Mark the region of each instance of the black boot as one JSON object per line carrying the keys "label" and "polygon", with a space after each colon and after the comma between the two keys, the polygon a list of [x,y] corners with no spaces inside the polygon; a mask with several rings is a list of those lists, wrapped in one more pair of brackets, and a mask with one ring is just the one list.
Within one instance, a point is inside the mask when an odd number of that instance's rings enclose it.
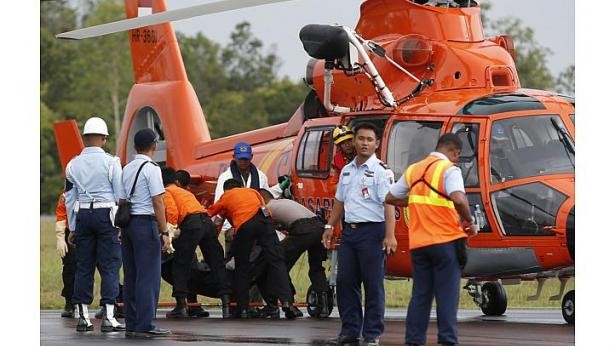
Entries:
{"label": "black boot", "polygon": [[226,295],[222,295],[221,299],[222,303],[222,315],[223,319],[233,318],[230,310],[230,302],[231,300],[229,295],[227,293]]}
{"label": "black boot", "polygon": [[286,319],[292,319],[303,316],[303,313],[294,306],[289,302],[282,302],[282,310],[284,311]]}
{"label": "black boot", "polygon": [[167,319],[168,318],[180,318],[178,319],[190,318],[187,309],[186,297],[184,296],[179,296],[174,298],[176,298],[176,307],[171,311],[166,314]]}
{"label": "black boot", "polygon": [[329,298],[328,293],[329,292],[326,291],[319,293],[319,301],[320,311],[318,317],[323,318],[327,318],[331,313],[331,311],[329,311]]}
{"label": "black boot", "polygon": [[89,319],[87,305],[83,304],[78,304],[79,317],[76,329],[79,332],[92,331],[93,329],[93,325]]}
{"label": "black boot", "polygon": [[264,318],[279,319],[280,317],[280,311],[276,304],[270,304],[268,303],[260,309],[256,310],[258,311],[251,317],[260,318]]}
{"label": "black boot", "polygon": [[201,318],[210,316],[210,313],[208,311],[204,310],[200,304],[196,306],[189,306],[192,304],[198,304],[198,299],[197,301],[196,295],[190,294],[187,297],[187,301],[188,305],[187,310],[190,317]]}
{"label": "black boot", "polygon": [[119,323],[115,318],[114,310],[114,304],[105,304],[103,307],[103,317],[101,325],[101,331],[106,332],[123,331],[126,329],[124,325]]}
{"label": "black boot", "polygon": [[64,308],[61,314],[61,317],[66,318],[74,318],[74,307],[71,303],[69,298],[66,298]]}

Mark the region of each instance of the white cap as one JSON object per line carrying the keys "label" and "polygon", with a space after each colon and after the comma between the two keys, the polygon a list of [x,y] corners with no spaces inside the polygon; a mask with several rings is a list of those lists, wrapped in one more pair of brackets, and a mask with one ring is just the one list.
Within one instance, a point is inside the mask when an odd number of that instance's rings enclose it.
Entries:
{"label": "white cap", "polygon": [[107,126],[104,120],[98,117],[90,117],[86,122],[84,126],[83,133],[83,135],[90,134],[99,134],[107,136],[109,135],[108,131]]}

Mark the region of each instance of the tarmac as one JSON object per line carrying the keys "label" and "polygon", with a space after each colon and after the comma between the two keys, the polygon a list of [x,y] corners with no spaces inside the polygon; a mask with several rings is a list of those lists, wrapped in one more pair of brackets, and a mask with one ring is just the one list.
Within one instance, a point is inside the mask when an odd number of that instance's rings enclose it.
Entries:
{"label": "tarmac", "polygon": [[[40,345],[145,345],[187,345],[192,343],[207,345],[324,345],[327,339],[335,337],[339,331],[341,323],[336,309],[329,318],[321,320],[305,317],[294,320],[279,319],[223,320],[219,309],[210,310],[211,316],[207,318],[184,320],[175,320],[167,319],[163,316],[168,309],[159,309],[156,326],[172,330],[172,336],[146,339],[125,339],[124,332],[100,333],[100,320],[92,319],[95,329],[91,332],[79,333],[75,331],[76,319],[60,318],[60,310],[40,310]],[[545,346],[560,345],[574,345],[575,330],[573,325],[568,325],[562,318],[560,309],[509,309],[504,316],[492,317],[485,316],[478,310],[460,310],[458,314],[458,331],[460,345],[484,346],[519,345]],[[405,329],[405,309],[387,309],[385,319],[385,331],[380,340],[380,345],[403,345]],[[432,310],[432,317],[428,331],[427,345],[437,345],[437,326],[435,320],[435,314]]]}

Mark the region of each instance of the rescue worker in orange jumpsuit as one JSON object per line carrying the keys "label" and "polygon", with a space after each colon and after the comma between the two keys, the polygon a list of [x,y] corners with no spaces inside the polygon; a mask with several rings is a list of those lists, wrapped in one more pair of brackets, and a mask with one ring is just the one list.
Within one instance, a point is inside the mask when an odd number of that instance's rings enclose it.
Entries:
{"label": "rescue worker in orange jumpsuit", "polygon": [[459,299],[459,289],[461,274],[457,242],[465,242],[466,238],[477,234],[478,228],[474,222],[465,193],[463,180],[460,169],[454,165],[461,153],[462,143],[456,135],[448,133],[439,138],[434,152],[430,153],[425,159],[409,166],[402,177],[392,186],[386,197],[386,203],[409,208],[410,219],[409,230],[409,245],[413,268],[413,287],[406,320],[406,345],[424,345],[426,341],[426,333],[434,294],[437,306],[438,332],[438,343],[444,345],[454,345],[458,343],[456,318]]}
{"label": "rescue worker in orange jumpsuit", "polygon": [[268,278],[270,285],[267,290],[269,294],[276,297],[281,301],[283,310],[287,318],[295,318],[296,316],[291,308],[291,291],[282,248],[274,228],[270,213],[262,197],[256,190],[249,188],[242,188],[242,183],[235,179],[227,179],[223,185],[224,192],[219,200],[207,210],[211,217],[218,215],[222,217],[216,219],[221,222],[223,218],[228,218],[232,225],[232,234],[231,253],[235,260],[234,294],[237,300],[236,318],[249,318],[248,309],[249,291],[251,280],[249,256],[254,242],[257,241],[262,248],[267,263],[269,267]]}
{"label": "rescue worker in orange jumpsuit", "polygon": [[74,247],[68,245],[68,237],[69,235],[67,223],[67,216],[63,192],[59,196],[56,208],[56,224],[55,228],[56,238],[56,248],[58,253],[62,260],[62,275],[63,287],[61,295],[65,298],[65,304],[64,309],[61,314],[61,317],[72,318],[75,316],[75,309],[71,301],[73,293],[74,282],[76,266],[74,251]]}
{"label": "rescue worker in orange jumpsuit", "polygon": [[342,168],[353,160],[356,154],[352,139],[355,137],[352,131],[349,127],[344,125],[340,125],[335,128],[333,132],[333,137],[334,143],[338,149],[333,159],[332,166],[338,173],[341,172]]}
{"label": "rescue worker in orange jumpsuit", "polygon": [[211,269],[214,279],[218,283],[219,289],[218,296],[222,298],[223,312],[223,318],[230,318],[229,308],[231,289],[225,270],[223,249],[217,238],[217,229],[209,217],[205,208],[198,202],[193,194],[177,185],[177,175],[173,168],[167,167],[162,169],[162,174],[165,191],[163,198],[168,225],[168,229],[176,229],[179,225],[179,235],[173,239],[173,246],[175,250],[172,270],[174,282],[172,295],[176,298],[176,307],[167,314],[167,318],[186,318],[190,317],[187,306],[188,284],[191,265],[195,257],[195,252],[197,245],[202,250],[205,261]]}

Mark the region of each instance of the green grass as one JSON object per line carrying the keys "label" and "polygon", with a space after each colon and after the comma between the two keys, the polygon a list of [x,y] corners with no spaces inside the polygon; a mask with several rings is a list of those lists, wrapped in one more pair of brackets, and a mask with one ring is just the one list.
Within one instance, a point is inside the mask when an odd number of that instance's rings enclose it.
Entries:
{"label": "green grass", "polygon": [[[62,268],[61,259],[56,253],[55,246],[54,221],[41,221],[40,230],[41,261],[40,266],[40,309],[58,309],[64,306],[64,301],[60,294],[62,286],[61,272]],[[548,307],[560,307],[560,301],[549,301],[549,297],[558,292],[559,282],[555,279],[546,280],[540,300],[529,302],[525,299],[535,293],[537,282],[523,282],[519,285],[505,286],[507,291],[509,308]],[[412,285],[410,280],[385,280],[386,303],[388,307],[406,307],[408,303]],[[304,302],[309,285],[307,255],[304,254],[291,271],[291,276],[297,291],[296,300],[300,302]],[[170,302],[174,301],[171,296],[172,287],[161,279],[160,302]],[[467,293],[462,289],[460,307],[465,308],[475,308],[475,305]],[[96,272],[94,299],[95,305],[99,298],[100,276]],[[216,300],[199,297],[200,302],[216,303]],[[571,279],[566,287],[566,291],[574,288],[574,279]]]}

